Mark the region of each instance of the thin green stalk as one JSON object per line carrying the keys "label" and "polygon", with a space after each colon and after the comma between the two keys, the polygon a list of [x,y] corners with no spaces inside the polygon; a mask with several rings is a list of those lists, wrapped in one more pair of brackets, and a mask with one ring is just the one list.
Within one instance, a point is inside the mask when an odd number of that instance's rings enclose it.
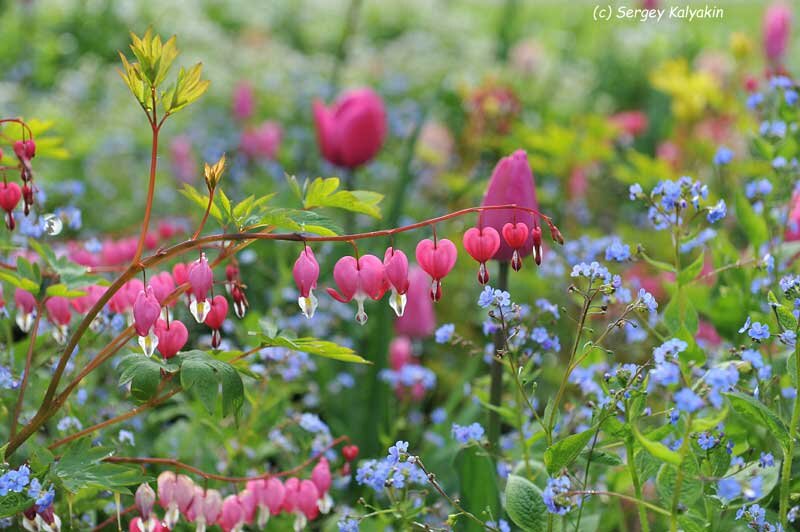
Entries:
{"label": "thin green stalk", "polygon": [[[642,492],[642,485],[637,472],[634,460],[635,452],[632,438],[626,438],[625,442],[628,466],[629,471],[632,481],[636,498],[640,501],[643,499]],[[647,513],[644,504],[637,502],[638,515],[639,517],[641,532],[649,532],[649,522],[647,518]]]}
{"label": "thin green stalk", "polygon": [[[503,374],[503,367],[500,359],[505,341],[505,333],[502,328],[495,333],[494,341],[495,347],[495,356],[492,361],[490,369],[490,402],[491,406],[500,407],[502,400]],[[497,409],[491,409],[489,413],[488,432],[488,437],[491,451],[497,450],[500,432],[500,418]],[[500,262],[499,266],[497,288],[500,290],[507,290],[508,286],[509,268],[509,262]]]}
{"label": "thin green stalk", "polygon": [[682,465],[690,448],[690,439],[689,434],[694,416],[690,414],[687,420],[687,432],[679,449],[680,463],[677,467],[676,477],[670,513],[670,532],[677,532],[678,505],[679,507],[681,489],[684,478],[684,471]]}
{"label": "thin green stalk", "polygon": [[[800,394],[796,394],[794,399],[791,419],[789,429],[789,441],[788,446],[784,451],[784,459],[782,465],[780,488],[780,499],[779,508],[780,520],[785,529],[787,525],[787,519],[793,458],[795,447],[795,441],[797,437],[798,425],[800,422]],[[800,384],[800,342],[796,342],[794,353],[795,363],[795,382]]]}

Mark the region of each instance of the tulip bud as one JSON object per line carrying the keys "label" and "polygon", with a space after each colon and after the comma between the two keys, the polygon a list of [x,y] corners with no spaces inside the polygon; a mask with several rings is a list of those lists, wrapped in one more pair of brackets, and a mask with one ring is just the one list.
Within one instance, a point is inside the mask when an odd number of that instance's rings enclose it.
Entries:
{"label": "tulip bud", "polygon": [[792,19],[792,12],[789,6],[782,3],[774,3],[766,10],[763,20],[763,37],[765,54],[770,62],[775,63],[779,63],[786,50],[790,38]]}
{"label": "tulip bud", "polygon": [[380,150],[385,138],[387,127],[384,105],[380,97],[371,89],[365,88],[350,91],[342,95],[332,107],[326,108],[322,102],[314,101],[313,110],[318,142],[322,156],[332,164],[350,169],[358,167],[372,159]]}
{"label": "tulip bud", "polygon": [[[528,161],[527,154],[522,150],[517,150],[512,155],[502,158],[495,167],[488,185],[482,204],[484,206],[512,204],[531,209],[538,209],[534,179]],[[481,222],[484,227],[493,227],[499,234],[505,224],[521,222],[530,228],[537,227],[533,213],[516,209],[491,209],[481,212]],[[501,241],[498,251],[494,254],[493,259],[501,261],[511,261],[514,250],[506,241]],[[533,244],[529,238],[524,245],[516,248],[520,258],[532,254]]]}

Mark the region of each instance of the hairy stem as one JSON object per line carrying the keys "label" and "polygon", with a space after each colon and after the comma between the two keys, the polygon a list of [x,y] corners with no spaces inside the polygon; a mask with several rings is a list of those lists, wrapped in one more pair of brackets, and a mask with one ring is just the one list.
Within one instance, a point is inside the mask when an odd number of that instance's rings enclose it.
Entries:
{"label": "hairy stem", "polygon": [[[787,526],[787,516],[788,512],[792,466],[798,428],[798,424],[800,424],[800,393],[797,393],[794,399],[791,419],[789,427],[789,441],[788,446],[784,451],[784,459],[782,465],[780,487],[779,514],[780,521],[784,528]],[[796,343],[794,352],[795,366],[795,381],[800,387],[800,341]]]}

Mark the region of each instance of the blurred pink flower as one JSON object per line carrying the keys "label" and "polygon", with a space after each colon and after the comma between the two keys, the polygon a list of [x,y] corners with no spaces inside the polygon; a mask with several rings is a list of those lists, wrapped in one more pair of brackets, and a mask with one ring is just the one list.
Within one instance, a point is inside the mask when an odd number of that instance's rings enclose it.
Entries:
{"label": "blurred pink flower", "polygon": [[791,9],[787,4],[781,3],[774,3],[768,7],[764,14],[762,30],[765,55],[772,62],[779,62],[784,54],[788,45],[790,36],[792,20],[792,13]]}
{"label": "blurred pink flower", "polygon": [[186,182],[195,182],[198,172],[192,143],[188,136],[181,135],[174,138],[170,145],[170,161],[173,172],[179,181]]}
{"label": "blurred pink flower", "polygon": [[242,121],[249,119],[253,114],[255,107],[255,94],[252,86],[249,82],[243,81],[237,84],[232,95],[232,111],[235,118]]}
{"label": "blurred pink flower", "polygon": [[645,132],[648,126],[648,117],[644,112],[636,110],[626,111],[617,113],[609,117],[609,121],[615,126],[620,129],[622,133],[631,137],[635,137],[640,135]]}
{"label": "blurred pink flower", "polygon": [[414,266],[409,271],[409,288],[407,294],[407,301],[404,314],[395,321],[395,329],[397,334],[415,338],[424,338],[433,333],[436,323],[435,312],[429,296],[430,282],[428,277],[421,268]]}
{"label": "blurred pink flower", "polygon": [[323,157],[332,164],[351,169],[366,163],[376,156],[383,144],[387,130],[386,114],[383,101],[372,89],[362,88],[349,91],[340,96],[330,108],[317,99],[313,104],[313,111],[320,151]]}
{"label": "blurred pink flower", "polygon": [[280,146],[283,134],[280,124],[273,121],[266,121],[255,127],[248,127],[242,133],[240,139],[240,148],[245,155],[252,159],[275,159],[277,153]]}

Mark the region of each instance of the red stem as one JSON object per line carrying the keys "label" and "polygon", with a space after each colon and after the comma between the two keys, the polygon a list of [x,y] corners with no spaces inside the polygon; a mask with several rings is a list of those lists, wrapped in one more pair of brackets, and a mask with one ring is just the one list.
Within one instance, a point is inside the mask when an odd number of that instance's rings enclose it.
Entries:
{"label": "red stem", "polygon": [[13,437],[16,433],[19,418],[23,406],[25,393],[32,364],[33,353],[43,310],[41,303],[37,303],[36,310],[36,316],[31,329],[29,346],[27,352],[24,372],[10,427],[10,436]]}

